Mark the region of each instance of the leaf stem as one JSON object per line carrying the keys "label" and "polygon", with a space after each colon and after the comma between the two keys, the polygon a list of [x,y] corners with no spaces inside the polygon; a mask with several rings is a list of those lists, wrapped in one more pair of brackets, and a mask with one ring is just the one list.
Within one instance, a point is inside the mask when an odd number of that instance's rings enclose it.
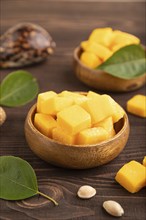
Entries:
{"label": "leaf stem", "polygon": [[59,205],[54,199],[39,191],[37,191],[37,194],[39,194],[44,197],[48,199],[53,202],[56,206]]}

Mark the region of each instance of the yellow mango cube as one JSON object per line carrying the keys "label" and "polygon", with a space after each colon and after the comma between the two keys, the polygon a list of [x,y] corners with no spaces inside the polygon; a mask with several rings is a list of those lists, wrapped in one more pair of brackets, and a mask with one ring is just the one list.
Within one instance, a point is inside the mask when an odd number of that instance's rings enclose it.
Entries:
{"label": "yellow mango cube", "polygon": [[130,43],[125,43],[127,42],[124,43],[116,44],[113,46],[111,47],[113,48],[111,48],[113,52],[115,52],[123,47],[130,45]]}
{"label": "yellow mango cube", "polygon": [[103,101],[100,95],[99,97],[97,96],[96,98],[87,100],[86,102],[82,104],[82,107],[90,114],[91,118],[92,125],[93,125],[103,120],[107,117],[111,115],[108,112],[107,110],[107,115],[104,110],[105,109],[106,111],[107,106],[104,105],[102,101]]}
{"label": "yellow mango cube", "polygon": [[80,57],[81,62],[85,65],[90,68],[95,68],[101,64],[102,62],[94,53],[85,51],[85,52],[82,53]]}
{"label": "yellow mango cube", "polygon": [[105,129],[108,133],[108,138],[110,138],[114,136],[116,134],[114,128],[113,124],[113,120],[112,117],[109,117],[107,118],[102,121],[101,121],[94,126],[97,127],[101,127]]}
{"label": "yellow mango cube", "polygon": [[87,93],[87,98],[92,98],[93,99],[99,96],[100,96],[100,94],[90,91]]}
{"label": "yellow mango cube", "polygon": [[47,114],[55,115],[60,111],[72,105],[73,103],[73,99],[72,99],[68,97],[55,97],[49,100],[48,101],[48,109]]}
{"label": "yellow mango cube", "polygon": [[110,117],[111,115],[113,119],[113,123],[115,123],[121,119],[124,115],[125,113],[124,111],[120,106],[111,96],[107,95],[102,95],[102,97],[104,101],[105,103],[106,101],[108,108],[109,113],[110,111]]}
{"label": "yellow mango cube", "polygon": [[58,94],[52,91],[48,91],[48,92],[41,93],[38,95],[37,102],[37,112],[39,113],[48,114],[48,110],[49,106],[48,105],[48,101],[51,101],[54,97],[58,96],[56,95]]}
{"label": "yellow mango cube", "polygon": [[75,135],[76,134],[84,129],[91,127],[91,119],[90,114],[86,112],[83,108],[77,105],[73,105],[73,106],[67,108],[61,111],[57,114],[57,121],[60,127],[67,133],[71,135]]}
{"label": "yellow mango cube", "polygon": [[107,60],[111,55],[112,57],[113,52],[111,51],[106,47],[98,43],[90,41],[89,40],[86,46],[85,51],[93,53],[97,56],[102,60],[104,61]]}
{"label": "yellow mango cube", "polygon": [[146,96],[142,95],[136,95],[133,97],[129,100],[128,99],[127,106],[127,111],[135,115],[142,117],[146,117]]}
{"label": "yellow mango cube", "polygon": [[93,125],[96,124],[101,121],[108,117],[112,116],[113,120],[113,123],[117,122],[119,120],[123,117],[124,113],[124,111],[122,109],[110,96],[106,95],[100,95],[93,99],[95,100],[90,99],[85,102],[82,106],[91,116],[92,123]]}
{"label": "yellow mango cube", "polygon": [[140,39],[133,35],[128,33],[117,30],[113,31],[113,36],[112,45],[123,44],[125,44],[125,46],[131,44],[138,44],[140,43]]}
{"label": "yellow mango cube", "polygon": [[52,132],[52,135],[53,139],[61,143],[71,145],[76,143],[76,135],[72,135],[68,134],[62,130],[62,128],[58,126],[59,127],[54,128]]}
{"label": "yellow mango cube", "polygon": [[36,113],[34,119],[34,126],[43,134],[48,137],[52,138],[52,129],[56,127],[57,126],[57,122],[56,121],[52,116],[43,114],[41,113]]}
{"label": "yellow mango cube", "polygon": [[117,173],[115,178],[117,182],[127,190],[132,193],[133,193],[137,192],[146,185],[146,167],[145,167],[141,164],[133,160],[133,161],[130,162],[124,165]]}
{"label": "yellow mango cube", "polygon": [[84,130],[80,132],[79,133],[77,139],[77,144],[82,145],[86,145],[95,144],[103,141],[107,139],[108,137],[108,133],[104,128],[100,127],[92,127],[94,128],[89,128]]}
{"label": "yellow mango cube", "polygon": [[84,95],[77,93],[68,91],[64,91],[60,93],[59,96],[64,97],[66,97],[72,99],[74,104],[80,105],[85,102],[88,98]]}
{"label": "yellow mango cube", "polygon": [[112,40],[113,34],[112,28],[106,27],[108,28],[98,28],[93,30],[89,37],[89,41],[95,42],[99,44],[101,44],[107,47],[109,47],[109,44],[110,46]]}
{"label": "yellow mango cube", "polygon": [[143,164],[146,168],[146,155],[143,160]]}
{"label": "yellow mango cube", "polygon": [[87,43],[88,45],[88,41],[82,41],[80,45],[83,50],[85,51],[86,49]]}

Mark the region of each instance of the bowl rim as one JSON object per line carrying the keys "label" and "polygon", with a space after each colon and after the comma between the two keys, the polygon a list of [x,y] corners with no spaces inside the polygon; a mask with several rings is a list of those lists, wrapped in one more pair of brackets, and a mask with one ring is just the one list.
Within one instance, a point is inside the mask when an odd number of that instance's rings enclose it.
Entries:
{"label": "bowl rim", "polygon": [[113,142],[113,141],[118,139],[129,126],[129,121],[128,116],[124,109],[121,107],[125,113],[123,118],[123,126],[118,133],[115,134],[115,136],[109,139],[98,143],[87,145],[75,145],[65,144],[48,137],[43,134],[34,126],[33,122],[33,118],[36,112],[36,108],[37,104],[35,103],[30,109],[27,115],[26,119],[26,123],[28,123],[31,128],[31,130],[43,138],[47,141],[50,141],[52,143],[56,143],[60,146],[62,147],[62,146],[70,148],[83,149],[91,148],[96,147],[96,148],[100,147],[104,147],[108,142],[108,144]]}

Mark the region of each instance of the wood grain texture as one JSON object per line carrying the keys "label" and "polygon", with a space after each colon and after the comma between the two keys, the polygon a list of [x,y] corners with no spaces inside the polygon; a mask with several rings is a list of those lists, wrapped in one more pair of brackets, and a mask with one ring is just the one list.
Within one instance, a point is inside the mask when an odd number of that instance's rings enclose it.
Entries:
{"label": "wood grain texture", "polygon": [[[94,220],[98,219],[103,220],[114,219],[110,216],[102,209],[102,203],[106,200],[112,199],[117,201],[124,207],[125,215],[121,218],[124,220],[144,220],[146,216],[146,211],[145,207],[146,201],[146,188],[135,194],[130,194],[114,181],[114,177],[119,168],[125,163],[133,159],[141,162],[146,154],[145,119],[128,114],[131,128],[128,142],[124,150],[118,157],[108,164],[97,168],[84,170],[71,170],[55,167],[43,161],[33,154],[26,142],[24,134],[24,122],[29,108],[37,101],[35,100],[24,107],[14,108],[5,108],[7,115],[7,120],[1,128],[1,140],[0,155],[12,155],[20,157],[28,161],[36,171],[40,190],[55,198],[59,203],[59,207],[54,207],[52,203],[39,196],[36,196],[26,200],[14,202],[0,200],[0,219],[5,220],[66,220]],[[48,30],[56,42],[57,46],[55,54],[46,61],[37,65],[28,67],[23,69],[30,71],[38,79],[40,86],[40,92],[48,90],[53,90],[59,92],[63,90],[82,91],[87,91],[92,89],[86,86],[77,79],[74,73],[72,56],[74,48],[83,40],[87,38],[93,28],[98,27],[109,26],[134,34],[140,38],[143,44],[145,44],[145,3],[124,2],[112,3],[104,2],[70,1],[28,0],[1,0],[1,33],[19,22],[26,21],[37,23]],[[80,200],[76,195],[79,186],[88,184],[96,188],[97,192],[96,196],[89,200]],[[125,109],[127,100],[137,93],[141,94],[145,94],[145,88],[144,87],[136,91],[127,93],[108,93]],[[1,79],[2,79],[12,70],[1,70]],[[93,91],[100,92],[98,90]]]}

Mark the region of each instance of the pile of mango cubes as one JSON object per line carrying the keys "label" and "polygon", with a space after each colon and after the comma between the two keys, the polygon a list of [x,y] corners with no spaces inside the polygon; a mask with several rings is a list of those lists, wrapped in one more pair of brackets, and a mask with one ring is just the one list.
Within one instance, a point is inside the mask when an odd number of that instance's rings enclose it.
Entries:
{"label": "pile of mango cubes", "polygon": [[140,44],[140,39],[133,35],[119,30],[112,30],[112,28],[108,27],[106,28],[98,28],[93,30],[89,37],[87,41],[82,41],[80,45],[83,51],[80,57],[81,62],[88,67],[95,69],[93,68],[95,68],[104,62],[116,52],[116,51],[125,46],[133,44]]}
{"label": "pile of mango cubes", "polygon": [[53,91],[49,91],[47,92],[41,93],[38,95],[37,106],[37,111],[34,118],[34,125],[40,132],[48,137],[53,139],[61,143],[69,145],[89,145],[98,143],[109,139],[115,135],[114,124],[120,120],[124,115],[124,111],[108,94],[100,95],[94,92],[89,91],[86,95],[79,93],[72,92],[68,91],[64,91],[58,94]]}

